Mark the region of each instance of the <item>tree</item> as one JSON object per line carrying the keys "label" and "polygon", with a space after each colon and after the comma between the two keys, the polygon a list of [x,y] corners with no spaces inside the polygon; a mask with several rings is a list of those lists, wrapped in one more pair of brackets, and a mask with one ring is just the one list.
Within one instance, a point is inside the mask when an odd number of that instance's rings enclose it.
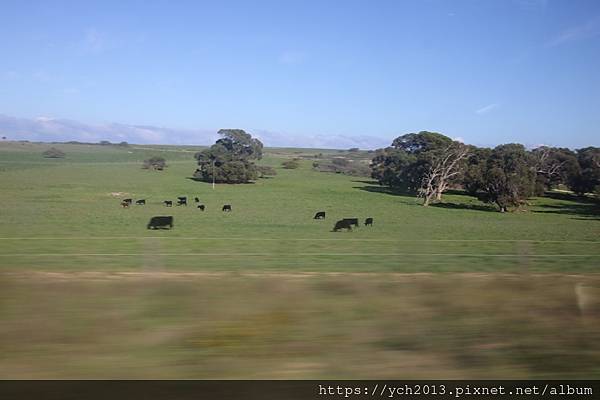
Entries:
{"label": "tree", "polygon": [[162,157],[156,156],[154,156],[146,160],[144,160],[142,168],[145,169],[152,169],[161,171],[165,168],[167,167],[166,160]]}
{"label": "tree", "polygon": [[469,155],[466,160],[464,170],[462,181],[462,185],[467,193],[473,196],[477,196],[480,191],[483,191],[485,184],[484,176],[487,169],[487,162],[491,155],[492,150],[488,148],[479,148],[474,146],[470,146]]}
{"label": "tree", "polygon": [[441,134],[433,132],[422,131],[418,133],[406,134],[395,139],[390,147],[378,150],[371,163],[372,177],[381,184],[405,191],[416,193],[424,198],[424,205],[428,205],[432,199],[440,200],[443,192],[453,183],[457,181],[463,164],[468,154],[468,147]]}
{"label": "tree", "polygon": [[446,191],[451,183],[456,181],[457,176],[462,172],[462,165],[469,153],[469,147],[460,142],[454,141],[446,147],[432,153],[428,168],[426,168],[419,191],[419,193],[424,199],[423,205],[428,206],[433,198],[437,201],[441,200],[442,193]]}
{"label": "tree", "polygon": [[561,184],[567,183],[569,176],[576,174],[579,169],[577,163],[576,154],[571,150],[564,148],[555,148],[546,146],[542,146],[532,150],[533,159],[535,164],[536,178],[536,189],[535,191],[537,195],[543,195],[545,191],[550,190]]}
{"label": "tree", "polygon": [[243,130],[237,129],[222,129],[217,132],[223,137],[217,140],[215,144],[208,149],[202,151],[195,154],[195,157],[198,163],[198,167],[194,175],[195,179],[211,182],[212,181],[219,183],[247,183],[258,178],[259,172],[253,160],[258,160],[262,158],[262,154],[263,144],[257,139],[253,138]]}
{"label": "tree", "polygon": [[534,194],[535,181],[536,177],[535,166],[535,160],[533,160],[531,154],[520,144],[508,144],[498,146],[492,150],[486,163],[482,179],[482,188],[484,193],[480,198],[484,201],[497,204],[501,212],[505,212],[509,206],[518,206],[527,198]]}
{"label": "tree", "polygon": [[577,167],[572,170],[568,180],[568,185],[572,191],[580,195],[593,192],[600,194],[600,148],[596,147],[588,147],[576,150]]}
{"label": "tree", "polygon": [[56,148],[53,147],[43,152],[42,155],[46,158],[63,158],[65,157],[65,153],[62,151]]}

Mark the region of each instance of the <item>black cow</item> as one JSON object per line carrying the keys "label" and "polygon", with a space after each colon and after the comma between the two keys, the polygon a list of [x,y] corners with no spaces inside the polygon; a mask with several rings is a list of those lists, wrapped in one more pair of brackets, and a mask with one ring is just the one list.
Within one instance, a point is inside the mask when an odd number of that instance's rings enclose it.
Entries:
{"label": "black cow", "polygon": [[348,221],[351,225],[356,225],[354,226],[359,227],[359,222],[358,218],[345,218],[344,221]]}
{"label": "black cow", "polygon": [[196,207],[202,211],[205,211],[205,205],[201,204],[202,205],[199,205]]}
{"label": "black cow", "polygon": [[223,206],[222,209],[223,212],[231,212],[232,210],[232,206],[227,204]]}
{"label": "black cow", "polygon": [[187,206],[187,197],[178,197],[177,204],[178,206],[183,205]]}
{"label": "black cow", "polygon": [[173,223],[173,216],[156,216],[151,218],[147,226],[147,229],[169,229],[173,228],[174,224]]}
{"label": "black cow", "polygon": [[199,203],[200,201],[198,197],[194,197],[196,198],[194,199],[196,203]]}
{"label": "black cow", "polygon": [[325,219],[325,214],[327,214],[323,211],[320,211],[316,213],[313,219]]}
{"label": "black cow", "polygon": [[136,201],[136,205],[145,205],[146,203],[145,199],[141,199]]}
{"label": "black cow", "polygon": [[165,201],[162,203],[164,203],[166,207],[172,207],[172,201]]}
{"label": "black cow", "polygon": [[342,219],[344,220],[338,220],[335,224],[333,230],[335,232],[337,232],[342,229],[346,229],[349,231],[353,230],[352,229],[352,225],[351,222],[347,219]]}
{"label": "black cow", "polygon": [[369,217],[370,218],[366,218],[365,222],[365,226],[372,226],[373,224],[373,218]]}
{"label": "black cow", "polygon": [[133,201],[130,197],[129,199],[125,199],[122,201],[130,204],[132,204],[132,200]]}

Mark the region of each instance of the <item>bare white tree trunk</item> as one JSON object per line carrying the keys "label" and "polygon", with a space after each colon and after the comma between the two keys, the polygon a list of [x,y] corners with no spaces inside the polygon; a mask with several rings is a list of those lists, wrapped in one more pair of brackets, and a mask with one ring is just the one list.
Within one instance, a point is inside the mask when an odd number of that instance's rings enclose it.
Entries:
{"label": "bare white tree trunk", "polygon": [[454,142],[443,151],[440,156],[434,159],[430,169],[423,178],[421,187],[418,194],[424,198],[423,206],[428,206],[432,200],[441,201],[443,192],[447,190],[449,183],[453,177],[460,173],[460,161],[464,159],[468,156],[468,147],[463,144],[458,142]]}

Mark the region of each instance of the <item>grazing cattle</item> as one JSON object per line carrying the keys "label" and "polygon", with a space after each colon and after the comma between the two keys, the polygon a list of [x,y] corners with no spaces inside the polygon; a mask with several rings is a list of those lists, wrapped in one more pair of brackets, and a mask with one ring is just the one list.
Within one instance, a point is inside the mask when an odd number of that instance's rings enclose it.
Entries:
{"label": "grazing cattle", "polygon": [[358,218],[345,218],[344,221],[348,221],[350,223],[348,224],[355,225],[357,227],[359,227],[359,222]]}
{"label": "grazing cattle", "polygon": [[222,211],[225,212],[231,212],[232,210],[232,209],[231,205],[225,205],[222,207]]}
{"label": "grazing cattle", "polygon": [[172,207],[172,201],[165,201],[162,203],[164,203],[166,207]]}
{"label": "grazing cattle", "polygon": [[201,200],[197,197],[194,198],[194,199],[196,203],[199,203],[200,201]]}
{"label": "grazing cattle", "polygon": [[187,197],[178,197],[177,204],[178,206],[183,205],[187,206]]}
{"label": "grazing cattle", "polygon": [[313,219],[325,219],[325,217],[326,213],[324,211],[320,211],[316,213]]}
{"label": "grazing cattle", "polygon": [[128,208],[130,204],[129,202],[123,201],[119,204],[124,208]]}
{"label": "grazing cattle", "polygon": [[346,229],[349,231],[353,230],[352,229],[352,225],[351,222],[347,219],[342,219],[344,220],[338,220],[335,224],[333,230],[335,232],[337,232],[342,229]]}
{"label": "grazing cattle", "polygon": [[129,199],[125,199],[122,201],[130,204],[132,204],[132,200],[133,201],[130,197]]}
{"label": "grazing cattle", "polygon": [[173,228],[174,224],[173,223],[173,216],[156,216],[151,218],[147,226],[147,229],[169,229]]}
{"label": "grazing cattle", "polygon": [[205,211],[205,205],[201,204],[202,205],[199,205],[196,207],[202,211]]}
{"label": "grazing cattle", "polygon": [[146,203],[145,199],[141,199],[136,201],[136,205],[145,205]]}
{"label": "grazing cattle", "polygon": [[370,218],[366,218],[365,222],[365,226],[372,226],[373,224],[373,218],[369,217]]}

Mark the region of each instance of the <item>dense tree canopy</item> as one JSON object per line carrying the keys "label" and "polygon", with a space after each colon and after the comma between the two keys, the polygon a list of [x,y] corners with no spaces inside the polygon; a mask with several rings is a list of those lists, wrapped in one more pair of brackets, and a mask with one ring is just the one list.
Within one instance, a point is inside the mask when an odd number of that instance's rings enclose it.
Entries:
{"label": "dense tree canopy", "polygon": [[193,176],[197,179],[204,181],[214,181],[218,183],[247,183],[258,178],[259,174],[259,170],[252,161],[262,159],[262,154],[263,144],[257,139],[251,137],[251,135],[240,129],[221,129],[218,133],[223,137],[215,142],[210,148],[194,154],[198,164],[198,168]]}
{"label": "dense tree canopy", "polygon": [[561,187],[566,187],[578,194],[594,193],[600,197],[600,148],[592,147],[580,149],[575,152],[569,149],[544,146],[529,151],[521,144],[505,144],[492,149],[464,145],[438,133],[424,132],[406,134],[395,139],[390,147],[377,150],[371,164],[371,176],[382,184],[400,190],[414,193],[424,198],[423,205],[428,205],[430,201],[439,201],[443,192],[450,187],[462,188],[469,194],[487,202],[496,204],[502,212],[519,205],[532,195],[542,196],[547,191]]}
{"label": "dense tree canopy", "polygon": [[424,205],[428,205],[433,198],[439,200],[442,194],[451,184],[457,180],[461,170],[461,166],[468,153],[468,147],[439,133],[423,131],[422,132],[406,134],[395,139],[390,147],[377,151],[371,163],[372,177],[378,180],[380,184],[387,185],[405,191],[419,193],[424,199]]}
{"label": "dense tree canopy", "polygon": [[542,146],[535,149],[531,152],[535,166],[536,178],[536,187],[535,191],[536,195],[543,195],[545,191],[553,189],[557,187],[561,184],[568,184],[569,177],[577,174],[579,170],[576,154],[571,150],[564,148],[555,148],[546,146]]}
{"label": "dense tree canopy", "polygon": [[600,148],[594,147],[589,147],[577,150],[576,159],[577,157],[577,168],[573,168],[569,177],[569,186],[574,192],[581,195],[594,192],[598,195],[600,195]]}
{"label": "dense tree canopy", "polygon": [[492,150],[486,163],[483,173],[483,184],[481,188],[483,192],[481,199],[490,203],[496,203],[501,211],[506,211],[508,207],[520,205],[526,199],[534,194],[536,177],[533,158],[531,154],[527,152],[524,146],[520,144],[507,144],[498,146]]}

